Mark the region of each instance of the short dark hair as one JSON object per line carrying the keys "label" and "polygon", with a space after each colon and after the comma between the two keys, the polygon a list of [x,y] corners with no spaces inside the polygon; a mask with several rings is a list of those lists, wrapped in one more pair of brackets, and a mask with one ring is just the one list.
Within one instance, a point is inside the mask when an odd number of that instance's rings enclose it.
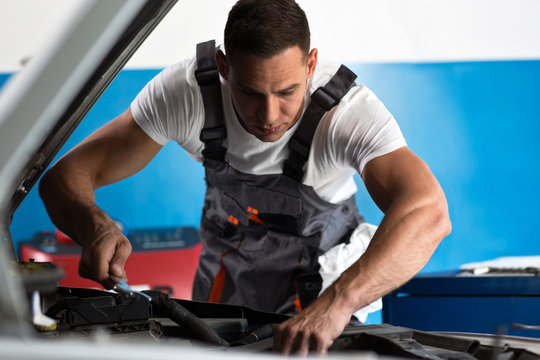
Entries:
{"label": "short dark hair", "polygon": [[273,56],[290,47],[299,46],[307,58],[310,48],[310,34],[309,25],[305,13],[294,0],[239,0],[232,8],[229,14],[224,34],[225,49],[228,57],[237,52],[247,52],[265,58]]}

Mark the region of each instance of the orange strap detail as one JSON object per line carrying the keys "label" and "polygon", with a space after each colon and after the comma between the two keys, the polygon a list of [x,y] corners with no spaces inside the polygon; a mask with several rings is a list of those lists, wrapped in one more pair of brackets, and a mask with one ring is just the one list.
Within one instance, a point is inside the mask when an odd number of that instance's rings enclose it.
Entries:
{"label": "orange strap detail", "polygon": [[223,258],[230,253],[238,250],[242,242],[243,236],[235,249],[230,249],[223,253],[220,258],[220,268],[217,274],[214,279],[209,297],[208,302],[216,303],[220,302],[225,283],[226,275],[226,268],[223,262]]}
{"label": "orange strap detail", "polygon": [[[296,290],[297,296],[294,302],[294,304],[298,312],[301,312],[302,310],[299,294],[298,285],[298,283],[295,276],[294,282]],[[297,273],[301,265],[303,260],[303,256],[305,249],[304,245],[302,248],[301,256],[298,264],[295,270],[295,274]]]}
{"label": "orange strap detail", "polygon": [[239,220],[236,218],[232,216],[234,215],[229,215],[228,220],[230,222],[234,224],[234,225],[238,225],[239,224]]}
{"label": "orange strap detail", "polygon": [[301,312],[302,310],[300,300],[298,296],[297,296],[294,302],[295,305],[298,312]]}
{"label": "orange strap detail", "polygon": [[257,216],[258,212],[258,210],[251,207],[247,207],[247,210],[250,214],[248,219],[260,225],[264,225],[264,222]]}
{"label": "orange strap detail", "polygon": [[263,225],[264,225],[264,222],[262,220],[252,213],[251,215],[250,213],[249,220],[250,220],[258,224]]}

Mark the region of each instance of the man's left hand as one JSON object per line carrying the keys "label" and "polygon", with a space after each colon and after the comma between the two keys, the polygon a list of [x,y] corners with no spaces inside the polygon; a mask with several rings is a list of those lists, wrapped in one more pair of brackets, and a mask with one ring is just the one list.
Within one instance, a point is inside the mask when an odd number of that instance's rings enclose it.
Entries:
{"label": "man's left hand", "polygon": [[349,323],[352,313],[349,309],[345,309],[331,300],[335,297],[327,291],[311,305],[301,312],[292,318],[281,324],[274,331],[274,343],[273,350],[287,355],[292,354],[304,356],[311,352],[321,354],[325,354],[336,338],[341,335],[346,325]]}

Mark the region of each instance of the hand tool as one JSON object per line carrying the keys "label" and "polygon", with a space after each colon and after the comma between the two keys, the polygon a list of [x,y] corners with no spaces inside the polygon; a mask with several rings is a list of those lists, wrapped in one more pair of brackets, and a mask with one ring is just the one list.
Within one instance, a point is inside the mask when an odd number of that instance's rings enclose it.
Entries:
{"label": "hand tool", "polygon": [[149,302],[152,301],[152,297],[140,291],[134,289],[130,287],[124,279],[118,279],[114,279],[119,281],[116,284],[112,289],[119,293],[130,297],[134,296],[134,294],[137,294],[142,296],[146,298]]}

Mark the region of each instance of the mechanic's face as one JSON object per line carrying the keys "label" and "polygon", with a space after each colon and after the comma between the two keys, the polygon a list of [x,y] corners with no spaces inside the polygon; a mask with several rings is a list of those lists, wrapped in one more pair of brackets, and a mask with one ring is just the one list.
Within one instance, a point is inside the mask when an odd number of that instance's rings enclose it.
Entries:
{"label": "mechanic's face", "polygon": [[313,49],[309,54],[307,60],[298,45],[287,49],[270,58],[262,58],[251,54],[239,53],[234,54],[227,64],[225,56],[222,52],[218,52],[217,60],[221,75],[229,82],[234,107],[240,122],[244,129],[262,141],[271,142],[278,140],[297,122],[302,113],[306,83],[307,79],[313,75],[316,65],[317,55],[317,49]]}

